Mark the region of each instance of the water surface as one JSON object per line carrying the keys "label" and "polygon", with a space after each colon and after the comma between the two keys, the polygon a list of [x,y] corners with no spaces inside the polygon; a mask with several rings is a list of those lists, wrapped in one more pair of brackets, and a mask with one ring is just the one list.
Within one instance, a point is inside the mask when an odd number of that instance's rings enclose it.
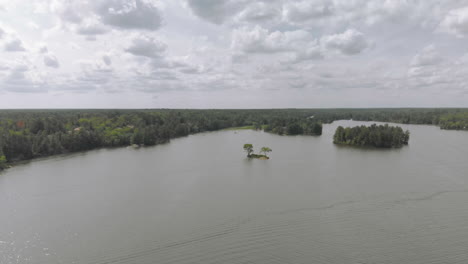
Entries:
{"label": "water surface", "polygon": [[[357,125],[365,122],[341,121],[324,126],[323,136],[281,136],[248,130],[205,133],[174,140],[167,144],[135,150],[131,148],[105,149],[39,160],[15,167],[0,174],[0,263],[36,263],[41,264],[64,263],[102,264],[107,263],[204,263],[369,263],[468,263],[468,132],[444,131],[432,126],[400,125],[411,132],[410,145],[399,149],[381,150],[334,146],[331,136],[338,125]],[[265,145],[273,149],[268,161],[246,159],[242,149],[243,143],[253,143],[256,150]]]}

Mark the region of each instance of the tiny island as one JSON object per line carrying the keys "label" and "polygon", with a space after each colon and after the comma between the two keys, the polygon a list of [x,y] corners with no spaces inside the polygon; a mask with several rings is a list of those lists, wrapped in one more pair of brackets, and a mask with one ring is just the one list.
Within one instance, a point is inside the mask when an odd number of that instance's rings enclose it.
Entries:
{"label": "tiny island", "polygon": [[410,134],[409,130],[405,131],[399,126],[379,125],[374,124],[370,126],[364,126],[348,127],[344,128],[340,126],[336,129],[333,140],[335,144],[367,147],[386,148],[397,148],[408,144]]}
{"label": "tiny island", "polygon": [[248,144],[244,144],[243,148],[247,153],[247,157],[250,158],[255,158],[265,160],[269,159],[268,155],[266,154],[272,151],[272,149],[268,147],[262,147],[260,151],[260,153],[264,153],[262,154],[254,154],[253,151],[253,146],[254,145],[246,143]]}

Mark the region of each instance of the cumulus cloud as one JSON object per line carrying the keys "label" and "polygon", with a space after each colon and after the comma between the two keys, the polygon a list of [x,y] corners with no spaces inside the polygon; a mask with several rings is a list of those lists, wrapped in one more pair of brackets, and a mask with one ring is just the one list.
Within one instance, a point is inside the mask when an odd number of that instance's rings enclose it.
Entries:
{"label": "cumulus cloud", "polygon": [[283,14],[286,21],[294,23],[303,22],[324,18],[332,15],[334,11],[333,1],[312,1],[307,1],[288,2],[284,4]]}
{"label": "cumulus cloud", "polygon": [[4,30],[1,28],[0,29],[0,39],[2,39],[5,34]]}
{"label": "cumulus cloud", "polygon": [[14,39],[7,40],[5,44],[4,45],[4,50],[8,52],[22,52],[26,51],[23,42],[19,39],[16,38]]}
{"label": "cumulus cloud", "polygon": [[110,56],[106,54],[102,56],[102,59],[105,64],[109,66],[112,64],[112,61]]}
{"label": "cumulus cloud", "polygon": [[61,20],[64,26],[69,25],[79,34],[93,36],[109,32],[106,26],[112,27],[118,29],[131,30],[135,29],[142,30],[156,30],[160,28],[162,24],[162,16],[158,7],[156,6],[155,1],[147,0],[99,0],[93,1],[71,0],[54,0],[51,4],[51,9]]}
{"label": "cumulus cloud", "polygon": [[348,55],[352,55],[360,53],[364,50],[369,47],[370,43],[365,37],[364,34],[354,29],[349,29],[342,33],[321,37],[321,43],[327,48],[336,50],[344,54]]}
{"label": "cumulus cloud", "polygon": [[2,88],[7,91],[17,93],[30,93],[47,92],[47,88],[44,82],[41,77],[36,74],[30,67],[24,64],[20,63],[21,64],[12,65],[6,77],[1,83]]}
{"label": "cumulus cloud", "polygon": [[266,2],[254,2],[249,5],[244,9],[238,13],[234,20],[241,22],[259,23],[277,20],[281,18],[282,9],[281,6],[276,5],[269,2],[265,3]]}
{"label": "cumulus cloud", "polygon": [[95,6],[95,12],[100,18],[103,23],[109,25],[125,29],[137,29],[156,30],[162,25],[162,17],[159,10],[155,5],[153,1],[145,0],[99,0]]}
{"label": "cumulus cloud", "polygon": [[[251,29],[246,27],[234,30],[232,36],[232,41],[231,46],[233,49],[248,53],[272,53],[290,51],[297,49],[302,44],[312,39],[310,34],[307,32],[302,30],[288,31],[284,32],[278,31],[271,32],[268,30],[257,25]],[[300,48],[305,48],[304,46]]]}
{"label": "cumulus cloud", "polygon": [[167,48],[166,44],[150,36],[145,35],[141,34],[136,36],[132,39],[131,43],[125,50],[125,51],[134,55],[139,56],[151,58],[156,58],[162,56]]}
{"label": "cumulus cloud", "polygon": [[39,47],[39,53],[42,53],[43,54],[48,52],[48,49],[46,45],[45,44],[41,44]]}
{"label": "cumulus cloud", "polygon": [[79,13],[86,9],[86,1],[68,0],[53,0],[50,5],[50,9],[60,17],[64,21],[77,24],[81,22],[83,18],[83,14]]}
{"label": "cumulus cloud", "polygon": [[237,0],[187,0],[189,6],[192,10],[194,14],[201,18],[213,23],[218,24],[222,24],[227,18],[232,16],[244,8],[247,1],[243,0],[235,1]]}
{"label": "cumulus cloud", "polygon": [[60,66],[58,59],[53,55],[51,54],[46,54],[44,57],[43,61],[45,66],[53,68],[59,68]]}
{"label": "cumulus cloud", "polygon": [[441,56],[436,50],[435,46],[431,44],[427,46],[420,52],[413,57],[410,64],[412,66],[420,67],[421,66],[433,65],[441,62],[442,61],[442,57]]}
{"label": "cumulus cloud", "polygon": [[85,35],[97,35],[104,34],[108,32],[107,28],[100,24],[96,21],[91,20],[89,21],[85,21],[77,26],[76,31],[78,34]]}
{"label": "cumulus cloud", "polygon": [[467,37],[468,35],[468,7],[464,7],[464,8],[455,9],[450,11],[445,17],[441,23],[439,29],[439,30],[454,34],[455,35],[459,37]]}

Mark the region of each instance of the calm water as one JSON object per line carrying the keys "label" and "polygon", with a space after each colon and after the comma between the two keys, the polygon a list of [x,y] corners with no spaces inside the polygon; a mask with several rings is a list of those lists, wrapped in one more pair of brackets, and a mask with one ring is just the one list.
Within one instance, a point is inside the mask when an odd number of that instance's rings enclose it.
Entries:
{"label": "calm water", "polygon": [[[16,167],[0,174],[0,263],[35,263],[42,264],[65,263],[107,264],[114,263],[154,263],[158,264],[211,263],[308,263],[364,264],[385,263],[468,263],[468,132],[444,131],[432,126],[404,125],[411,132],[410,145],[401,149],[382,150],[339,147],[332,144],[332,135],[337,125],[356,125],[364,122],[340,121],[324,127],[324,134],[320,137],[303,136],[291,137],[252,131],[226,131],[201,134],[174,140],[168,144],[139,149],[126,148],[94,151],[36,161]],[[246,159],[242,149],[243,143],[252,143],[256,149],[266,145],[274,149],[268,161]]]}

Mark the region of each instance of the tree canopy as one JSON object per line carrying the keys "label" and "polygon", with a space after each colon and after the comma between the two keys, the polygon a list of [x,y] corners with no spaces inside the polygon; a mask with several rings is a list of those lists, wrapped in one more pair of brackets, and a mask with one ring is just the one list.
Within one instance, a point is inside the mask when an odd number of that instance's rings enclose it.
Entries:
{"label": "tree canopy", "polygon": [[244,144],[243,148],[245,152],[246,151],[247,152],[247,156],[250,157],[253,152],[253,145],[251,144]]}
{"label": "tree canopy", "polygon": [[370,126],[364,126],[348,127],[344,128],[340,125],[336,130],[334,136],[334,144],[341,144],[359,146],[371,146],[381,148],[401,147],[408,144],[410,132],[408,131],[404,131],[401,127],[385,125],[378,125],[374,124]]}

